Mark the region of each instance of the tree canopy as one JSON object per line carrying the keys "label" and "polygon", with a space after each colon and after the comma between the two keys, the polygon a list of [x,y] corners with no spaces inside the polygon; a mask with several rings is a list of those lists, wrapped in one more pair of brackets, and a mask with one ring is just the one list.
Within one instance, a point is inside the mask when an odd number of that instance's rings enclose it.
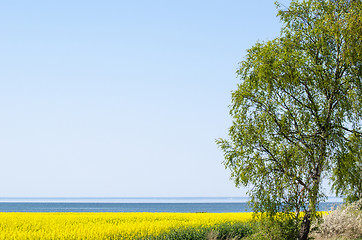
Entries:
{"label": "tree canopy", "polygon": [[333,169],[332,179],[332,189],[334,189],[337,195],[344,196],[347,202],[352,202],[357,201],[362,198],[362,138],[352,134],[349,141],[342,147],[339,150],[336,161],[336,165]]}
{"label": "tree canopy", "polygon": [[360,159],[361,155],[357,155],[356,146],[361,143],[362,99],[362,1],[330,0],[292,0],[289,7],[283,10],[277,3],[279,10],[278,14],[283,24],[280,36],[270,41],[256,43],[253,47],[247,50],[247,55],[241,63],[237,73],[241,80],[236,90],[232,92],[232,102],[230,106],[230,114],[234,120],[229,130],[229,139],[218,139],[217,143],[223,151],[225,159],[224,164],[231,172],[231,176],[237,186],[249,186],[252,205],[255,211],[267,212],[270,216],[279,211],[296,211],[296,219],[301,210],[306,211],[298,239],[306,239],[309,232],[311,219],[315,216],[318,204],[324,197],[321,188],[321,180],[328,175],[335,175],[335,189],[341,192],[345,179],[340,177],[347,172],[346,168],[350,163],[358,172],[362,165],[355,159]]}

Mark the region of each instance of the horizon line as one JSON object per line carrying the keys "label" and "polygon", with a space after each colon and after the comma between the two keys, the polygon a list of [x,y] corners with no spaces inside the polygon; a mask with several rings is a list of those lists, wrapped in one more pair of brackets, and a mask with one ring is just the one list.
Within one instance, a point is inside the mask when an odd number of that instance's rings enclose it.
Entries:
{"label": "horizon line", "polygon": [[[33,197],[27,196],[0,196],[0,199],[11,199],[9,198],[16,199],[46,199],[158,199],[162,198],[164,199],[177,198],[181,199],[182,198],[186,199],[207,198],[250,198],[250,196],[184,196],[186,197],[178,196],[160,196],[162,197],[154,196],[146,196],[141,197],[137,196],[127,197],[120,197],[116,196],[110,197],[104,196],[100,197],[96,196],[71,196],[73,197],[65,196],[31,196]],[[325,196],[328,198],[344,198],[339,196],[334,196],[330,195],[332,196]]]}

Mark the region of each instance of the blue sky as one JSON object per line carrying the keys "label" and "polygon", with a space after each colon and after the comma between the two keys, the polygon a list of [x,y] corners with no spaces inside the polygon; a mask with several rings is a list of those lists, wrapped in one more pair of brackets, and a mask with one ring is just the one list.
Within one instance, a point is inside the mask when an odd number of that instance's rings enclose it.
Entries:
{"label": "blue sky", "polygon": [[0,2],[0,110],[0,158],[1,164],[0,197],[184,197],[245,196],[245,189],[237,189],[229,178],[229,171],[222,166],[223,155],[214,142],[216,138],[227,137],[227,131],[232,122],[227,112],[231,94],[238,82],[235,72],[247,49],[258,41],[271,40],[279,34],[281,24],[272,0],[248,1],[239,0],[221,1],[115,1],[110,0],[100,1],[44,1],[5,0]]}

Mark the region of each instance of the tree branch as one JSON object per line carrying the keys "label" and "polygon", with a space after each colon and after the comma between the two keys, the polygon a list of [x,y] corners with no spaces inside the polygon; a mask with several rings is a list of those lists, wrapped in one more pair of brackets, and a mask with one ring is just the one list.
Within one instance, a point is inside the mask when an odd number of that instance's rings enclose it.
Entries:
{"label": "tree branch", "polygon": [[351,133],[358,134],[358,135],[362,135],[362,133],[358,131],[354,130],[351,130],[345,127],[341,126],[335,126],[340,128]]}

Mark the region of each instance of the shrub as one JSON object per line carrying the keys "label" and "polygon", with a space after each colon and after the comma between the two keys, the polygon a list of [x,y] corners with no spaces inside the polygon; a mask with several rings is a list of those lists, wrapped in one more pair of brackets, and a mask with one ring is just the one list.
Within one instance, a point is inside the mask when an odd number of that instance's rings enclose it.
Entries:
{"label": "shrub", "polygon": [[317,224],[317,232],[313,235],[317,238],[324,238],[328,239],[339,238],[353,238],[362,237],[362,198],[358,201],[353,203],[343,205],[323,216],[321,220]]}
{"label": "shrub", "polygon": [[264,239],[273,240],[285,240],[296,239],[298,234],[298,228],[299,224],[292,218],[288,216],[281,216],[281,215],[277,218],[272,219],[268,218],[263,218],[259,220],[255,220],[252,225],[252,231],[255,233],[243,239],[247,240],[266,240]]}

